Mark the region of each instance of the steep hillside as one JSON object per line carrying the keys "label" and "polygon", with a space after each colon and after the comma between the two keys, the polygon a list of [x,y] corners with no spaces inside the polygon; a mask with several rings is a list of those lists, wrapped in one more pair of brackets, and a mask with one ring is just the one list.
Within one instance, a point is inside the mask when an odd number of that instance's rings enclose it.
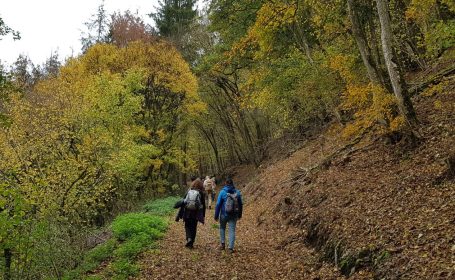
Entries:
{"label": "steep hillside", "polygon": [[318,263],[309,268],[321,279],[333,279],[333,271],[327,269],[326,264],[335,264],[343,275],[361,279],[391,279],[455,279],[455,188],[454,173],[455,149],[455,77],[451,76],[442,83],[414,98],[421,125],[421,143],[415,148],[411,149],[407,146],[382,139],[369,139],[347,148],[319,168],[311,169],[319,165],[335,151],[346,145],[335,133],[326,132],[325,136],[308,142],[288,158],[260,169],[252,179],[250,174],[254,174],[250,168],[237,170],[239,178],[251,180],[244,188],[249,204],[254,204],[257,215],[256,223],[258,227],[278,229],[280,237],[278,248],[295,253],[295,247],[304,244],[315,249],[319,254]]}

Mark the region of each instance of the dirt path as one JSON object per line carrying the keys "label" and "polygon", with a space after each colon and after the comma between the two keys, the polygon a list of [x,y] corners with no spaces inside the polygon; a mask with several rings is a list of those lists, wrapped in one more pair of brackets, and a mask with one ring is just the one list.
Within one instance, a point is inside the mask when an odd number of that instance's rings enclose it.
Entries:
{"label": "dirt path", "polygon": [[199,225],[194,250],[184,248],[184,230],[182,222],[177,223],[172,222],[165,238],[160,242],[158,250],[145,253],[140,261],[141,273],[138,279],[311,279],[318,279],[318,277],[312,277],[315,259],[312,251],[296,243],[294,250],[283,250],[278,242],[282,237],[275,234],[273,230],[269,230],[257,226],[257,210],[251,205],[246,205],[243,219],[239,221],[237,229],[236,252],[232,255],[217,249],[219,232],[218,228],[213,218],[213,209],[207,212],[208,219],[205,225]]}

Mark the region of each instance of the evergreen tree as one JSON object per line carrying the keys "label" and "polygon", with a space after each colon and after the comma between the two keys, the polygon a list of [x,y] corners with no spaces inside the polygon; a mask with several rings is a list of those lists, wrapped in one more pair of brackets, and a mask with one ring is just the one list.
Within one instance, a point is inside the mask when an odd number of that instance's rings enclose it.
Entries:
{"label": "evergreen tree", "polygon": [[102,0],[101,4],[98,6],[97,13],[92,15],[91,19],[83,24],[87,27],[87,33],[83,32],[81,37],[82,49],[83,52],[87,51],[88,48],[97,43],[103,42],[107,42],[110,40],[109,27],[109,16],[106,12],[104,5],[104,0]]}
{"label": "evergreen tree", "polygon": [[178,42],[181,37],[187,32],[190,26],[193,22],[197,15],[197,11],[195,7],[196,1],[194,0],[166,0],[160,1],[160,5],[157,12],[149,15],[154,19],[160,35],[170,38],[174,41]]}
{"label": "evergreen tree", "polygon": [[13,35],[13,39],[15,40],[19,40],[20,38],[20,34],[19,32],[12,29],[7,25],[6,24],[0,16],[0,40],[2,40],[2,37],[7,35],[11,33]]}

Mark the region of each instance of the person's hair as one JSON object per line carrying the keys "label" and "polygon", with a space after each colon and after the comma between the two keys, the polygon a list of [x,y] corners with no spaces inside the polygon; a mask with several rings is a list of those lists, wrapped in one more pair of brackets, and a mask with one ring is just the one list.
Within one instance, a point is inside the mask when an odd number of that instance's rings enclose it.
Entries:
{"label": "person's hair", "polygon": [[198,178],[194,180],[191,184],[191,188],[194,189],[201,191],[204,191],[203,184],[203,182]]}
{"label": "person's hair", "polygon": [[227,178],[226,180],[226,184],[229,185],[233,185],[233,180],[231,178]]}
{"label": "person's hair", "polygon": [[193,176],[190,177],[190,180],[193,181],[197,179],[197,177],[193,175]]}

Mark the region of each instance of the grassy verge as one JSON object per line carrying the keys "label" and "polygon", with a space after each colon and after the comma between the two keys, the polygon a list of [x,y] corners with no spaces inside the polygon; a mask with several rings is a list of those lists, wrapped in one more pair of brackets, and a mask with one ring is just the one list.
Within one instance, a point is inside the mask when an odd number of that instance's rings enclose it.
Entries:
{"label": "grassy verge", "polygon": [[144,212],[134,213],[129,213],[118,216],[113,222],[110,227],[113,234],[112,238],[90,250],[85,256],[80,265],[75,269],[67,273],[63,278],[67,280],[74,279],[113,279],[118,280],[127,279],[138,274],[139,268],[136,262],[137,256],[144,251],[148,249],[153,249],[155,245],[155,241],[163,237],[168,225],[168,216],[174,212],[173,207],[179,197],[170,197],[162,199],[154,200],[147,203],[143,206]]}
{"label": "grassy verge", "polygon": [[149,213],[155,215],[164,216],[169,215],[174,212],[173,207],[176,202],[180,199],[182,198],[179,197],[169,197],[161,199],[150,201],[152,202],[147,203],[143,206],[143,210],[147,213]]}

